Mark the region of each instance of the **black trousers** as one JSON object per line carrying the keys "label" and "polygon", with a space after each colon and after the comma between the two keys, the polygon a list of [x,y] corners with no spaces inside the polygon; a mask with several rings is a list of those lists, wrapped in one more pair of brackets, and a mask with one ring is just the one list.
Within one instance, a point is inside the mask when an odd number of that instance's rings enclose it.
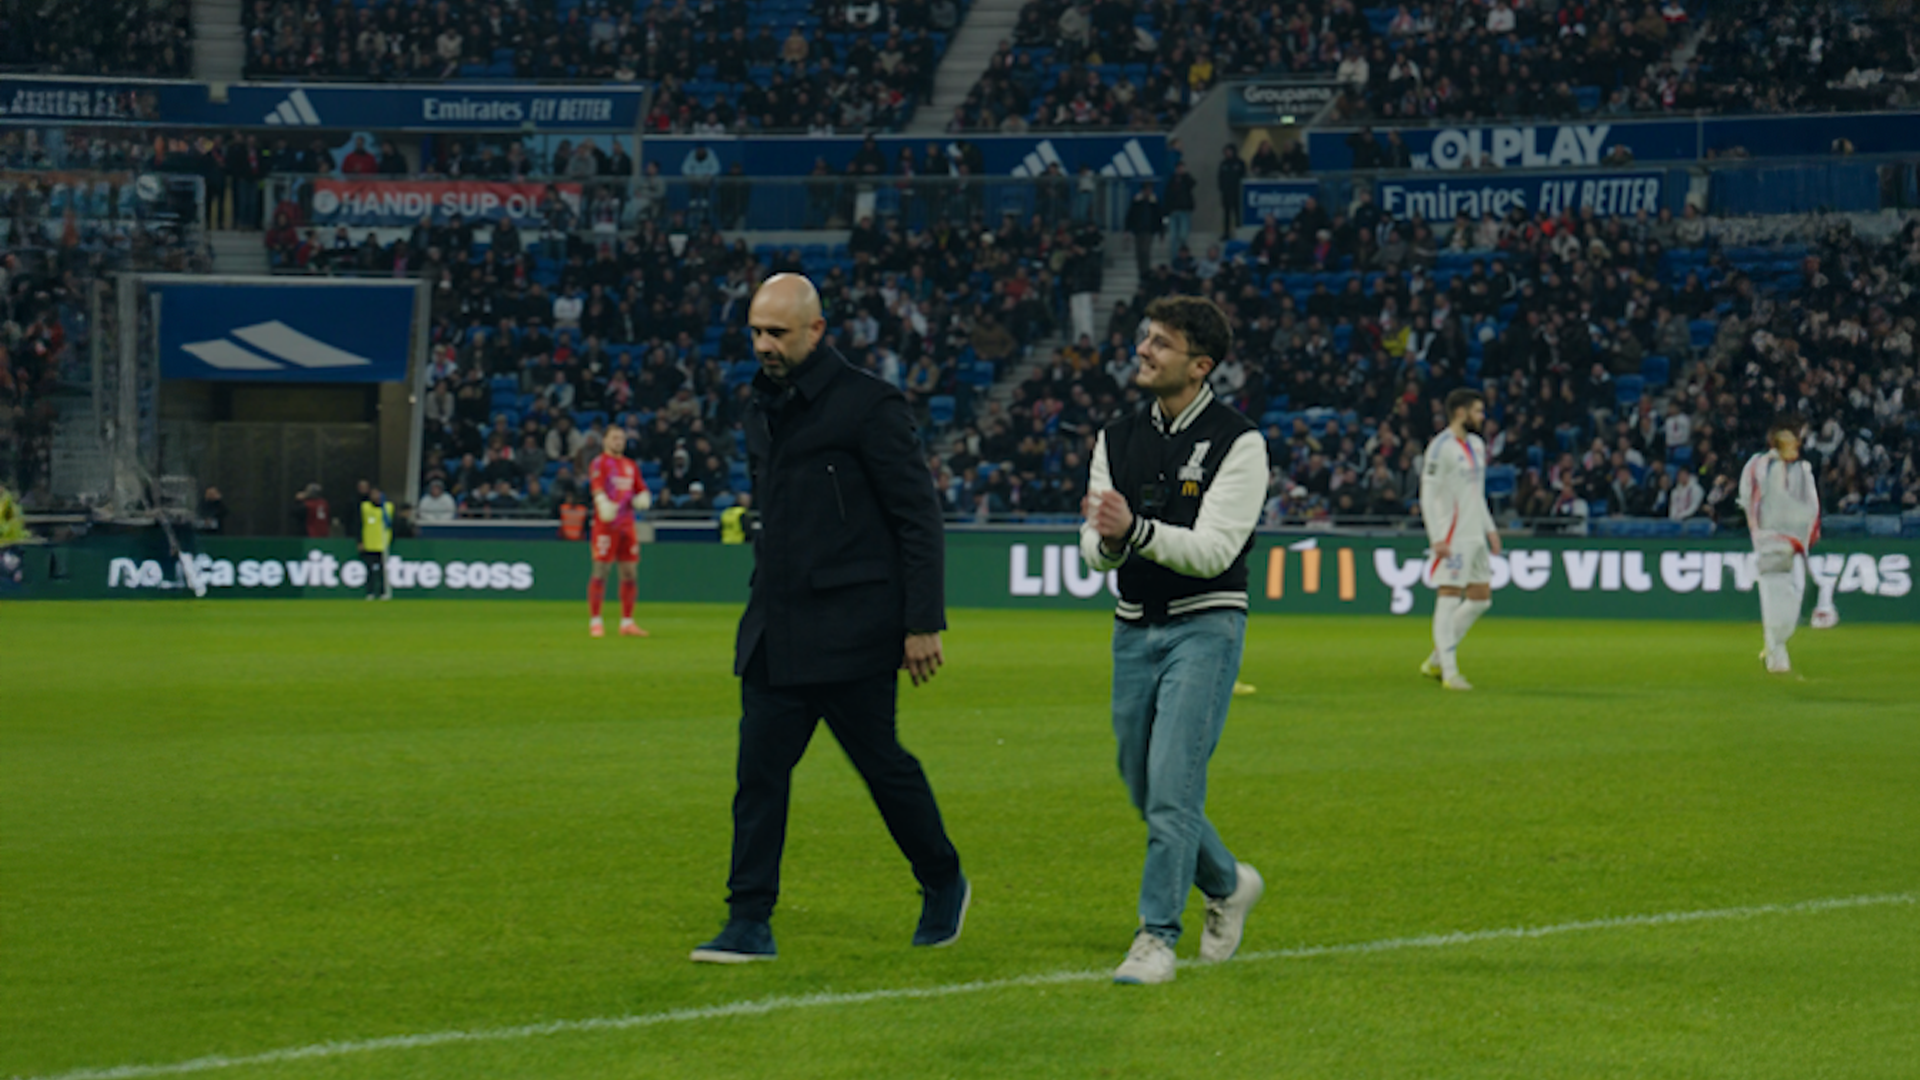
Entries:
{"label": "black trousers", "polygon": [[755,652],[743,682],[736,797],[733,803],[734,832],[728,902],[733,917],[763,921],[771,916],[778,896],[780,865],[786,835],[792,772],[804,754],[819,721],[823,718],[870,791],[885,824],[924,889],[950,886],[960,874],[959,858],[946,833],[933,792],[918,760],[899,744],[896,727],[897,673],[852,681],[792,687],[770,686],[763,652]]}
{"label": "black trousers", "polygon": [[367,570],[366,595],[371,598],[387,595],[387,586],[385,570],[385,553],[366,551],[361,553],[360,557]]}

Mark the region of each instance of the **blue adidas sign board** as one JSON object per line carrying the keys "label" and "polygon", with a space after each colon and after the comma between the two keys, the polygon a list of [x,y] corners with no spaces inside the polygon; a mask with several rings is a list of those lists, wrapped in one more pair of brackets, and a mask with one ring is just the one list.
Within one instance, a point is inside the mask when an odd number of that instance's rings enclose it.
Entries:
{"label": "blue adidas sign board", "polygon": [[[1071,178],[1084,166],[1105,177],[1127,179],[1165,178],[1171,171],[1165,134],[1144,132],[1119,135],[969,136],[962,139],[946,135],[931,137],[880,135],[874,141],[891,171],[903,149],[912,151],[917,164],[930,144],[953,156],[962,141],[979,149],[983,178],[1039,176],[1055,163]],[[684,165],[696,147],[706,146],[724,171],[739,162],[750,177],[804,177],[813,170],[816,159],[824,160],[836,180],[846,179],[845,168],[864,143],[860,137],[727,136],[714,138],[676,136],[646,138],[640,148],[643,160],[657,163],[665,179],[682,177]]]}
{"label": "blue adidas sign board", "polygon": [[161,376],[171,379],[308,383],[355,383],[405,381],[412,342],[417,281],[304,286],[220,283],[200,284],[170,283],[153,286],[159,297],[159,335]]}

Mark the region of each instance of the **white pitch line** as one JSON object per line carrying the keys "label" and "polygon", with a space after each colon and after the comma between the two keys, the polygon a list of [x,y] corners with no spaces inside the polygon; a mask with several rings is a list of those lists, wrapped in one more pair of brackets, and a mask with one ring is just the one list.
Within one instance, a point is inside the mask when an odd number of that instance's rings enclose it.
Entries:
{"label": "white pitch line", "polygon": [[[178,1062],[81,1069],[33,1080],[134,1080],[377,1052],[458,1044],[512,1041],[552,1035],[628,1030],[669,1024],[887,1001],[932,999],[999,990],[1106,981],[1111,971],[1065,971],[927,987],[910,987],[765,998],[713,1006],[613,1017],[565,1020],[503,1028],[449,1031],[313,1044],[238,1056],[213,1055]],[[1437,948],[1509,940],[1525,940],[1593,930],[1664,926],[1919,903],[1916,894],[1902,893],[1811,900],[1802,902],[1628,916],[1545,925],[1404,937],[1357,943],[1310,946],[1241,954],[1234,963],[1370,954],[1410,949]]]}

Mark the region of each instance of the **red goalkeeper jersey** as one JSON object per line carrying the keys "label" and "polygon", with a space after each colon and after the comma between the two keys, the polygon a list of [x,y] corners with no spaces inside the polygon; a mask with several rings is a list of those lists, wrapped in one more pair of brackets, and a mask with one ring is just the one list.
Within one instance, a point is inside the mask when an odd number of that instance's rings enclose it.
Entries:
{"label": "red goalkeeper jersey", "polygon": [[617,505],[618,511],[613,521],[605,524],[631,525],[634,520],[633,497],[648,490],[640,474],[637,463],[623,456],[601,453],[590,465],[591,490],[596,495],[604,496]]}

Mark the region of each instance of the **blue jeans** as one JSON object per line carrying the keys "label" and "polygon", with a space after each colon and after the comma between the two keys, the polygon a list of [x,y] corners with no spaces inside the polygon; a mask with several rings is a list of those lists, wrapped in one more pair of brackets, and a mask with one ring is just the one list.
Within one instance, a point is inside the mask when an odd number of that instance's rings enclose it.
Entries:
{"label": "blue jeans", "polygon": [[1142,926],[1171,945],[1177,942],[1190,885],[1215,898],[1229,896],[1237,882],[1236,861],[1204,814],[1208,762],[1220,738],[1240,664],[1246,624],[1244,611],[1220,610],[1199,613],[1154,626],[1116,622],[1114,637],[1113,721],[1118,747],[1118,766],[1133,803],[1148,824],[1148,845],[1138,905]]}
{"label": "blue jeans", "polygon": [[1170,211],[1167,216],[1168,222],[1168,257],[1170,263],[1191,235],[1192,212],[1184,210]]}

